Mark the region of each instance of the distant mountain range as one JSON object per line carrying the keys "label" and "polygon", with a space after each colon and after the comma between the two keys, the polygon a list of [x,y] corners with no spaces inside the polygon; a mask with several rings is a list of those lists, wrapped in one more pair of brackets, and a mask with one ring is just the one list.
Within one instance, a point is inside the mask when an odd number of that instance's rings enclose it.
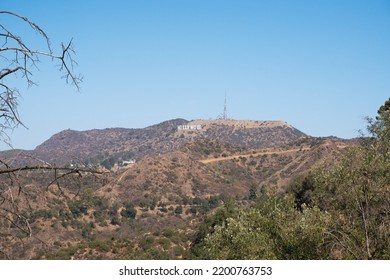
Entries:
{"label": "distant mountain range", "polygon": [[180,149],[186,143],[193,141],[204,139],[214,140],[245,148],[263,148],[283,146],[307,135],[284,122],[278,121],[221,120],[198,120],[188,121],[184,119],[174,119],[140,129],[118,128],[96,129],[85,131],[64,130],[54,135],[31,151],[16,150],[1,152],[0,157],[12,160],[14,165],[36,164],[44,162],[57,165],[64,165],[72,163],[88,163],[96,165],[109,158],[126,160],[131,158],[139,160],[147,156],[160,154]]}

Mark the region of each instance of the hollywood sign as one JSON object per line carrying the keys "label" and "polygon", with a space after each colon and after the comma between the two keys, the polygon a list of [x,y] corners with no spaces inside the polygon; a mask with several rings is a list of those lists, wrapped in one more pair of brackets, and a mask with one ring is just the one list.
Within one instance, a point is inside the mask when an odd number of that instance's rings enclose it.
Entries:
{"label": "hollywood sign", "polygon": [[200,125],[179,125],[178,128],[179,131],[184,130],[201,130],[202,128],[202,126]]}

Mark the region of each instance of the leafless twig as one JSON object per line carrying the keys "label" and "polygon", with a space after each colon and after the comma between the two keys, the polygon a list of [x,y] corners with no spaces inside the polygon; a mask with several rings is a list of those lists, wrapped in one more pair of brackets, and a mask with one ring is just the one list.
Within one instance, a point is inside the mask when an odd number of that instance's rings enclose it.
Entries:
{"label": "leafless twig", "polygon": [[7,131],[23,124],[19,117],[17,109],[18,105],[19,90],[9,85],[7,79],[11,75],[22,78],[29,86],[37,84],[32,79],[34,70],[38,69],[37,65],[42,57],[47,57],[53,60],[59,61],[59,70],[63,73],[63,77],[67,82],[73,84],[79,91],[82,75],[74,73],[74,69],[77,64],[73,57],[74,53],[75,55],[72,38],[67,44],[61,43],[62,50],[60,54],[54,53],[48,36],[40,26],[27,18],[15,13],[8,11],[0,11],[0,17],[11,17],[26,23],[33,31],[37,32],[38,36],[43,40],[45,47],[35,47],[35,45],[26,41],[11,29],[0,23],[0,62],[3,68],[0,71],[0,136],[5,142],[9,142]]}

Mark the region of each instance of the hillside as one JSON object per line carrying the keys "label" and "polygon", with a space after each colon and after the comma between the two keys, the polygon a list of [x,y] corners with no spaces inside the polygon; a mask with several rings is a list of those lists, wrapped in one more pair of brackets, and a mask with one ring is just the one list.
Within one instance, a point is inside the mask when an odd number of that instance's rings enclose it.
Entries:
{"label": "hillside", "polygon": [[[18,174],[18,183],[23,186],[23,192],[18,195],[18,186],[14,186],[14,196],[19,197],[17,207],[27,218],[34,237],[23,241],[29,249],[20,251],[19,240],[6,237],[0,244],[0,249],[17,258],[78,258],[82,259],[101,258],[107,259],[120,258],[184,258],[197,224],[216,207],[232,198],[241,205],[251,205],[250,194],[254,191],[259,195],[266,186],[272,186],[282,190],[297,176],[305,174],[316,165],[334,163],[340,156],[347,143],[336,139],[303,138],[286,147],[252,149],[239,147],[213,140],[203,139],[187,143],[179,150],[154,156],[147,156],[133,164],[101,175],[85,174],[81,177],[77,175],[59,181],[49,186],[54,174],[49,172],[33,171]],[[12,180],[0,174],[3,183],[11,185]],[[151,242],[157,246],[154,251],[144,242]],[[6,232],[19,232],[14,227]],[[44,251],[40,241],[44,241],[46,245]]]}
{"label": "hillside", "polygon": [[[238,149],[233,146],[223,145],[217,141],[199,140],[187,144],[183,151],[177,151],[146,158],[129,167],[118,170],[113,180],[100,190],[101,193],[108,193],[116,201],[129,201],[137,205],[141,202],[148,205],[154,201],[161,201],[176,207],[175,203],[195,197],[207,198],[212,196],[235,197],[245,200],[252,185],[259,189],[266,185],[271,185],[281,189],[285,188],[294,177],[307,173],[311,168],[320,164],[328,164],[336,161],[340,156],[343,150],[347,145],[344,141],[327,139],[317,140],[316,144],[312,143],[313,139],[309,138],[294,145],[278,148],[256,149]],[[199,152],[204,146],[208,147],[207,153],[201,157]]]}
{"label": "hillside", "polygon": [[39,163],[36,159],[52,164],[61,165],[73,163],[84,164],[99,164],[106,159],[115,162],[122,160],[134,159],[138,160],[150,155],[156,155],[180,149],[186,142],[204,139],[215,140],[239,147],[248,148],[261,148],[282,146],[294,141],[305,135],[298,130],[283,122],[277,121],[250,121],[228,120],[203,120],[189,121],[182,119],[174,119],[140,129],[112,128],[83,131],[65,130],[54,135],[31,151],[5,152],[0,153],[1,158],[13,158],[16,165]]}
{"label": "hillside", "polygon": [[[349,142],[335,138],[310,138],[284,122],[274,121],[265,122],[224,120],[210,121],[199,120],[189,122],[179,118],[142,129],[127,129],[119,128],[79,132],[70,130],[58,133],[32,151],[7,151],[8,163],[17,163],[9,161],[13,153],[24,154],[23,159],[36,157],[56,164],[87,161],[104,162],[109,159],[137,158],[136,162],[125,166],[118,165],[100,174],[84,173],[68,171],[33,170],[16,172],[13,176],[0,174],[1,184],[9,190],[4,193],[1,215],[9,219],[0,228],[4,238],[0,243],[0,253],[10,258],[31,259],[92,259],[96,258],[111,259],[180,259],[187,258],[193,235],[201,221],[218,207],[233,199],[239,206],[248,207],[253,203],[252,199],[270,187],[281,192],[298,176],[306,174],[320,164],[331,165],[339,159]],[[6,209],[14,209],[18,214],[14,214]],[[14,239],[15,234],[22,239]],[[9,223],[15,218],[14,225]]]}

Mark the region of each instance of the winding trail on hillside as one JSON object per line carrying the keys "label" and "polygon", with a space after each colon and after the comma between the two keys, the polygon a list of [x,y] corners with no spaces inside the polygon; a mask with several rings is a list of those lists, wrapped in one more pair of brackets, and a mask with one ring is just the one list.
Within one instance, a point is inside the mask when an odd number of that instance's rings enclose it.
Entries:
{"label": "winding trail on hillside", "polygon": [[277,155],[284,154],[295,153],[301,151],[307,151],[312,149],[308,147],[304,147],[306,148],[301,148],[285,150],[271,150],[263,151],[265,150],[260,151],[256,151],[246,154],[233,155],[231,156],[214,158],[208,159],[200,160],[201,163],[207,164],[222,161],[230,160],[244,157],[245,158],[256,156],[279,154]]}
{"label": "winding trail on hillside", "polygon": [[[241,154],[224,157],[212,158],[198,161],[204,164],[208,164],[216,162],[230,160],[244,157],[245,158],[256,156],[268,155],[277,154],[277,155],[295,153],[301,151],[309,151],[313,149],[309,147],[302,147],[298,148],[285,150],[275,149],[269,149],[255,150],[249,153],[245,154]],[[349,146],[345,144],[336,144],[337,149],[343,149]],[[324,146],[329,146],[329,144],[325,144]]]}

